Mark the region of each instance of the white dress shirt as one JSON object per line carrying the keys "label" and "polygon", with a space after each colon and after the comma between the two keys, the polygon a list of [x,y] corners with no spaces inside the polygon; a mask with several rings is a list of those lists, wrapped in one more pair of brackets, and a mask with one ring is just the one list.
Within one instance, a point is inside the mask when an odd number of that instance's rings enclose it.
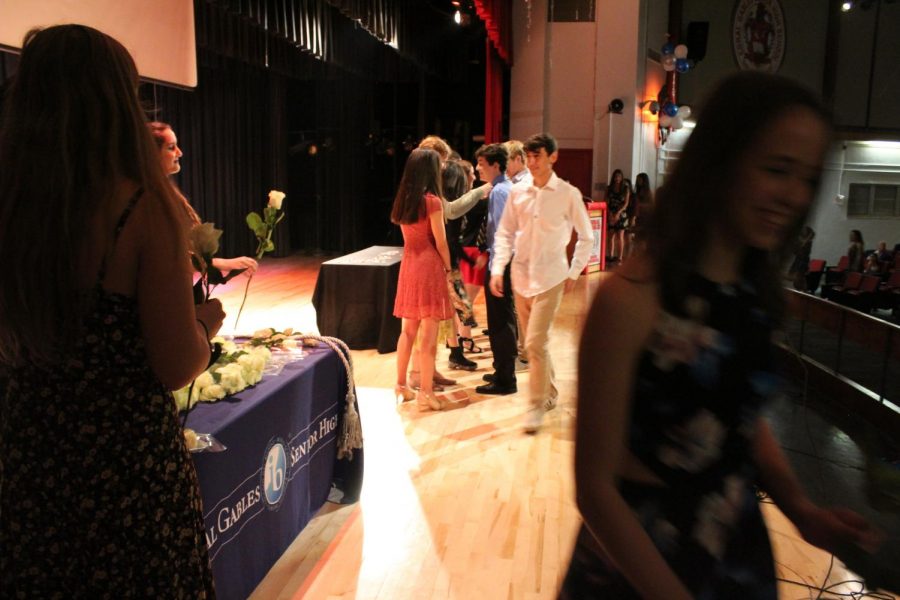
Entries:
{"label": "white dress shirt", "polygon": [[[553,288],[567,278],[577,279],[587,263],[593,243],[593,234],[588,215],[579,190],[561,179],[554,172],[542,189],[523,182],[512,187],[494,239],[491,275],[501,275],[512,258],[511,276],[514,290],[525,297],[531,297]],[[571,264],[568,263],[566,250],[573,227],[578,235]]]}

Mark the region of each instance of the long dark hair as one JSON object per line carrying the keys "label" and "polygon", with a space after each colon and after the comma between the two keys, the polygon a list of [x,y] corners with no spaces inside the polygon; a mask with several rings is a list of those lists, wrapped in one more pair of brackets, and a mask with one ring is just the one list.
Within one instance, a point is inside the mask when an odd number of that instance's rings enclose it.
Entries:
{"label": "long dark hair", "polygon": [[463,165],[456,161],[450,161],[444,164],[442,171],[442,190],[446,200],[452,201],[457,199],[466,193],[468,186],[467,173]]}
{"label": "long dark hair", "polygon": [[[624,194],[625,190],[626,182],[623,171],[620,169],[615,169],[612,173],[609,180],[608,185],[608,190],[613,191]],[[617,175],[622,177],[621,182],[621,187],[617,188],[613,188],[616,182]]]}
{"label": "long dark hair", "polygon": [[650,188],[650,183],[648,173],[642,172],[635,177],[634,188],[634,193],[639,201],[645,200],[650,201],[652,200],[652,191]]}
{"label": "long dark hair", "polygon": [[49,367],[72,345],[80,329],[87,306],[79,270],[93,240],[89,234],[91,220],[114,199],[118,183],[133,181],[161,200],[174,217],[175,204],[137,94],[138,74],[132,58],[120,43],[95,29],[80,25],[62,25],[29,32],[24,39],[20,63],[7,92],[0,128],[0,253],[8,267],[0,270],[0,362],[9,365],[31,363]]}
{"label": "long dark hair", "polygon": [[441,178],[441,160],[439,154],[434,150],[423,148],[417,148],[411,152],[406,164],[391,211],[391,221],[396,224],[409,224],[414,223],[421,219],[425,213],[424,197],[427,192],[442,197]]}
{"label": "long dark hair", "polygon": [[[646,240],[648,254],[657,267],[664,307],[679,310],[685,291],[685,282],[689,273],[695,272],[713,227],[722,220],[729,209],[727,195],[731,193],[740,168],[750,149],[768,125],[791,108],[800,107],[813,111],[827,125],[831,118],[815,94],[795,82],[780,76],[748,71],[729,76],[719,83],[703,105],[696,126],[688,139],[672,174],[657,192],[653,216],[649,223]],[[781,247],[771,253],[749,248],[742,269],[742,277],[757,289],[764,307],[776,318],[780,318],[783,310],[783,294],[779,275],[781,267],[790,255],[791,245],[805,219],[806,214],[800,216]]]}

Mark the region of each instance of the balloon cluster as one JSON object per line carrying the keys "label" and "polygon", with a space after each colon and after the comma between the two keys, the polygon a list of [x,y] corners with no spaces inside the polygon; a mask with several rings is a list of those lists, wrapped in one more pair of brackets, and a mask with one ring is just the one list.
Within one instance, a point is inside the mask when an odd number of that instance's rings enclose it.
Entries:
{"label": "balloon cluster", "polygon": [[659,119],[659,126],[666,127],[677,130],[682,128],[686,119],[690,117],[691,113],[690,107],[686,105],[678,106],[672,103],[667,103],[662,109]]}
{"label": "balloon cluster", "polygon": [[[675,71],[682,74],[688,72],[694,65],[694,61],[687,58],[688,54],[688,47],[683,44],[675,45],[667,41],[662,48],[662,66],[666,72]],[[690,116],[692,110],[687,106],[679,106],[673,102],[665,102],[661,108],[661,114],[659,120],[659,126],[676,130],[682,128],[684,120]]]}
{"label": "balloon cluster", "polygon": [[674,45],[670,42],[666,42],[662,48],[662,64],[665,71],[676,71],[679,73],[687,73],[694,65],[694,61],[687,58],[688,54],[688,47],[683,44]]}

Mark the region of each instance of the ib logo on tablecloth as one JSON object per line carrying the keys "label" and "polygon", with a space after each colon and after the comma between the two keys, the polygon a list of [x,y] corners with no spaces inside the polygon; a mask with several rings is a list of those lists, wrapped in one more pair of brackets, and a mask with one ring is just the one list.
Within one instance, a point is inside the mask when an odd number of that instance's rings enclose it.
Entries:
{"label": "ib logo on tablecloth", "polygon": [[275,438],[268,445],[264,458],[262,480],[264,495],[267,504],[273,508],[277,506],[283,497],[287,482],[286,478],[287,468],[285,447],[281,439]]}

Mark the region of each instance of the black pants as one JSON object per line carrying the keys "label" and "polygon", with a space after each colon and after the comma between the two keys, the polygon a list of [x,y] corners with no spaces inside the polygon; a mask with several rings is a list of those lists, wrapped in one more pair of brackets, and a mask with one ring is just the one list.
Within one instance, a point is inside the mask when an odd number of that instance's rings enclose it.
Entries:
{"label": "black pants", "polygon": [[500,385],[508,385],[516,382],[515,371],[515,359],[517,355],[517,327],[510,273],[510,265],[507,265],[503,275],[503,283],[504,293],[502,297],[495,297],[490,290],[490,270],[486,270],[485,283],[485,301],[487,312],[490,345],[493,356],[493,366],[495,374],[495,382]]}

